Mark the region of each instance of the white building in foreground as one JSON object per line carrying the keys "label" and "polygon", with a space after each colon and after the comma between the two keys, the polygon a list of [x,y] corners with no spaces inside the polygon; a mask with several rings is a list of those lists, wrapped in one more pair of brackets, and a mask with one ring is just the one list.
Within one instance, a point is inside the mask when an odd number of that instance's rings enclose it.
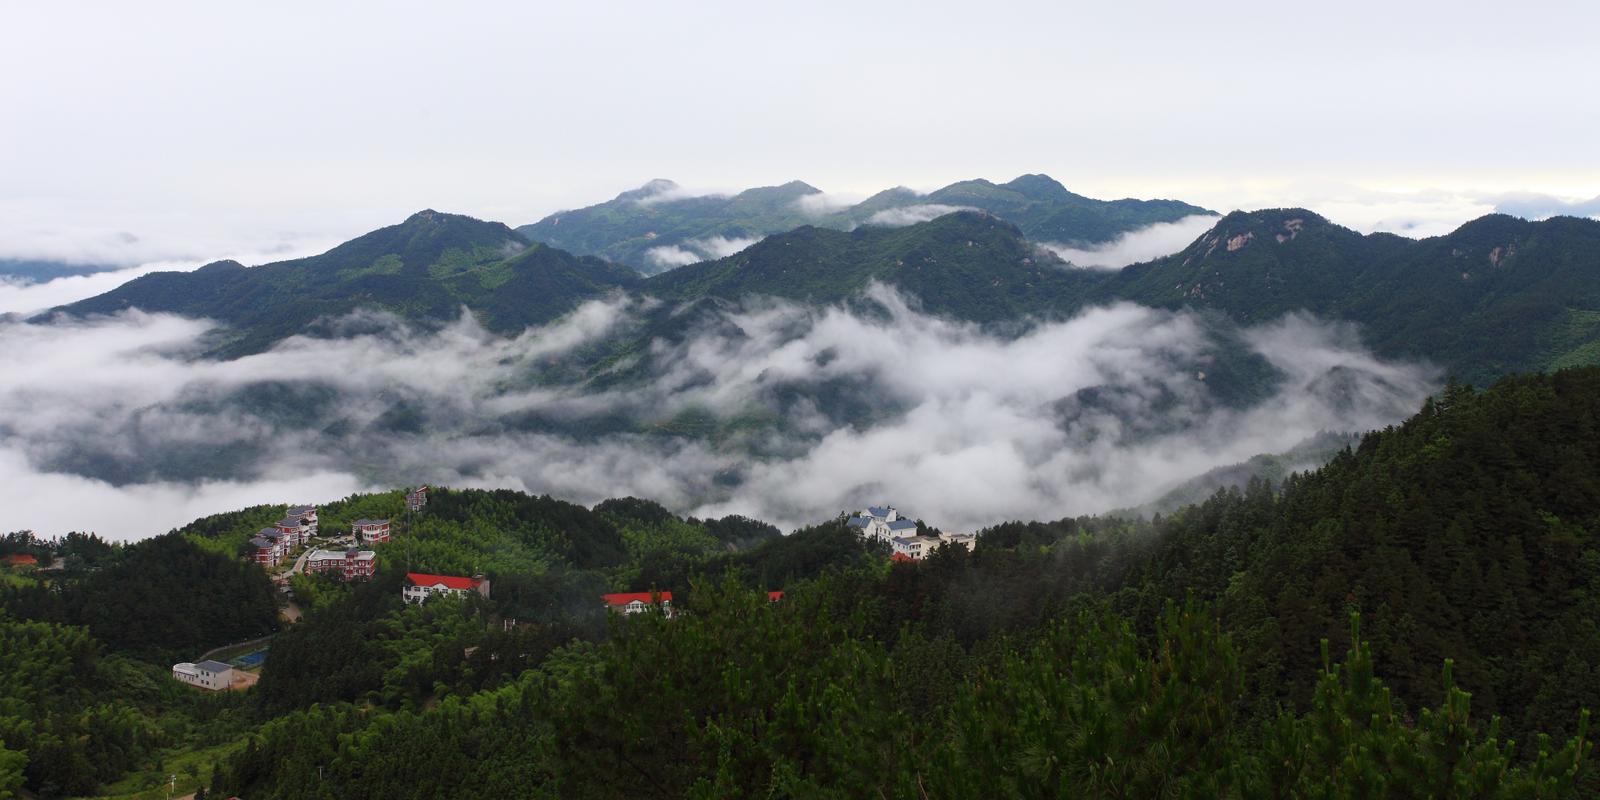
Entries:
{"label": "white building in foreground", "polygon": [[227,664],[212,660],[208,660],[197,663],[182,662],[172,666],[173,677],[182,682],[205,689],[215,691],[223,691],[231,689],[234,678],[234,669]]}

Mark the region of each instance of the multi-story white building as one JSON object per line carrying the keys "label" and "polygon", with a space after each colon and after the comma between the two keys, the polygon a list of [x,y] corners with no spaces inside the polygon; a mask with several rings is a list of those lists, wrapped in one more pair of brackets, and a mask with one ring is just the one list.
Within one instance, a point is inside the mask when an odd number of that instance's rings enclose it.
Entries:
{"label": "multi-story white building", "polygon": [[487,599],[490,595],[490,581],[481,575],[470,578],[454,576],[446,576],[421,573],[407,573],[401,596],[405,602],[419,604],[436,595],[452,595],[463,596],[474,591]]}
{"label": "multi-story white building", "polygon": [[915,535],[917,527],[916,521],[902,517],[892,505],[881,507],[869,507],[850,516],[845,524],[860,535],[866,538],[882,541],[890,541],[893,537]]}
{"label": "multi-story white building", "polygon": [[211,660],[207,660],[197,663],[186,662],[175,664],[172,668],[173,677],[182,682],[213,691],[222,691],[231,689],[234,678],[234,669],[227,664]]}
{"label": "multi-story white building", "polygon": [[909,537],[897,536],[890,539],[894,552],[901,554],[913,560],[921,560],[929,555],[940,546],[940,538],[933,536],[913,536]]}

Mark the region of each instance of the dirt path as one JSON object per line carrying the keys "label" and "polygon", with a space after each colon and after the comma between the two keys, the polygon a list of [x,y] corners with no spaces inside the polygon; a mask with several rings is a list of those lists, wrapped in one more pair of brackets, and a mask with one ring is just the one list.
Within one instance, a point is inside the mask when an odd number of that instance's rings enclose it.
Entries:
{"label": "dirt path", "polygon": [[207,660],[215,654],[229,649],[260,644],[265,643],[271,640],[275,634],[271,634],[257,639],[234,643],[214,648],[208,651],[195,659],[196,662]]}

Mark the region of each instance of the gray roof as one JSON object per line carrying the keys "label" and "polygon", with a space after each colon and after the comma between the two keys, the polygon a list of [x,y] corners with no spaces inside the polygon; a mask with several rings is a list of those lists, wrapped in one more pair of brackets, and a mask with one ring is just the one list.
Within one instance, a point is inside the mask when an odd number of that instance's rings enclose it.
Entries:
{"label": "gray roof", "polygon": [[865,517],[851,517],[846,523],[848,527],[861,528],[866,528],[869,524],[869,519]]}
{"label": "gray roof", "polygon": [[280,520],[274,525],[281,527],[300,527],[303,525],[303,521],[297,517],[287,517]]}
{"label": "gray roof", "polygon": [[379,525],[385,525],[390,523],[390,520],[386,519],[367,519],[363,518],[354,521],[352,524],[356,526]]}
{"label": "gray roof", "polygon": [[892,507],[873,507],[869,506],[868,511],[872,516],[881,518],[886,517],[891,510],[893,510]]}
{"label": "gray roof", "polygon": [[213,660],[207,660],[194,664],[199,669],[216,673],[230,670],[231,666],[227,664]]}
{"label": "gray roof", "polygon": [[888,528],[895,531],[902,530],[915,529],[917,525],[916,521],[905,519],[900,519],[893,522],[888,523]]}
{"label": "gray roof", "polygon": [[292,517],[301,517],[316,513],[317,507],[313,505],[305,505],[303,506],[292,506],[287,510],[286,515]]}
{"label": "gray roof", "polygon": [[916,541],[916,537],[893,537],[892,540],[895,544],[908,545]]}
{"label": "gray roof", "polygon": [[264,549],[272,547],[273,543],[262,537],[256,537],[250,540],[250,544],[255,547]]}

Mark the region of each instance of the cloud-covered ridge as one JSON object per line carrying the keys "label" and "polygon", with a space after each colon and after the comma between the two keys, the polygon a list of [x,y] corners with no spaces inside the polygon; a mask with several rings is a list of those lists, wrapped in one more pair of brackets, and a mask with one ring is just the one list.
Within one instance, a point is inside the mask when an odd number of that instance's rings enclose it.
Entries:
{"label": "cloud-covered ridge", "polygon": [[1094,245],[1075,247],[1046,241],[1040,245],[1074,266],[1097,269],[1114,269],[1159,258],[1180,251],[1213,227],[1219,218],[1212,215],[1192,215],[1172,222],[1158,223],[1124,233],[1110,241]]}
{"label": "cloud-covered ridge", "polygon": [[[222,363],[195,359],[210,324],[139,312],[48,326],[0,325],[0,454],[11,477],[0,488],[8,525],[55,533],[82,527],[117,537],[149,536],[198,515],[256,502],[321,501],[364,487],[425,482],[524,489],[587,503],[627,494],[652,497],[683,513],[744,513],[788,526],[811,522],[868,502],[894,502],[941,526],[970,528],[1007,519],[1044,519],[1134,505],[1205,469],[1290,447],[1321,430],[1367,430],[1412,414],[1435,380],[1427,369],[1380,362],[1360,347],[1353,330],[1300,316],[1241,331],[1219,329],[1202,317],[1119,303],[1010,338],[921,313],[890,289],[872,288],[875,314],[760,301],[708,315],[678,341],[658,340],[613,368],[637,375],[604,388],[572,374],[571,354],[632,334],[647,310],[623,298],[589,303],[558,323],[511,338],[492,336],[467,317],[431,335],[373,314],[350,328],[367,332],[345,339],[291,338],[268,352]],[[1278,374],[1276,390],[1243,403],[1212,389],[1228,352],[1251,358]],[[718,436],[661,433],[710,426]]]}

